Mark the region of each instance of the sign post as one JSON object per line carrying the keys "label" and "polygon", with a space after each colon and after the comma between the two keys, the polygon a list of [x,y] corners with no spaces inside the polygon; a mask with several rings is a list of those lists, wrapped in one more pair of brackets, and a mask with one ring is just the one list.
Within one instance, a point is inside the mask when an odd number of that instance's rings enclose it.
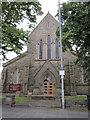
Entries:
{"label": "sign post", "polygon": [[62,84],[62,109],[64,109],[64,75],[63,66],[63,62],[62,49],[62,45],[61,32],[61,18],[60,5],[60,1],[58,0],[59,12],[59,21],[60,33],[60,42],[61,54],[61,69],[60,73]]}

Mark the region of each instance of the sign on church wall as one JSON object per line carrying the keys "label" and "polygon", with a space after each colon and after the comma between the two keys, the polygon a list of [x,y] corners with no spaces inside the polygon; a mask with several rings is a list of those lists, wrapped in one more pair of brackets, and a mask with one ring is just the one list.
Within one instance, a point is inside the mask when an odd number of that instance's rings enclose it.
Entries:
{"label": "sign on church wall", "polygon": [[9,87],[9,91],[20,91],[21,89],[21,85],[19,84],[10,84]]}

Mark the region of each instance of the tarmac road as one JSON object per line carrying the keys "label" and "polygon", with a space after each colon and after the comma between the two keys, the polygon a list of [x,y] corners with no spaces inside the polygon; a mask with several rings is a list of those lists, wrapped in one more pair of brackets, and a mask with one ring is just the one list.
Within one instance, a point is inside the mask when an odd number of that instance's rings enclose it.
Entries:
{"label": "tarmac road", "polygon": [[8,105],[4,105],[2,108],[2,118],[88,118],[88,112],[79,111],[75,111],[63,110],[59,108],[40,108],[39,106],[39,108],[24,106],[19,106],[11,107]]}

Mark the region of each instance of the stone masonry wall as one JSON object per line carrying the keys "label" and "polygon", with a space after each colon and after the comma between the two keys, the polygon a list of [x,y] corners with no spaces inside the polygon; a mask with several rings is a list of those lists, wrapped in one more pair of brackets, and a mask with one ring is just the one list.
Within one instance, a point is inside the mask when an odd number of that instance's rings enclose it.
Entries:
{"label": "stone masonry wall", "polygon": [[[49,64],[48,62],[47,66],[49,67],[48,69],[53,71],[53,73],[52,73],[53,75],[55,70],[57,76],[56,77],[55,79],[59,81],[55,84],[59,84],[57,83],[60,82],[60,86],[57,87],[57,91],[60,91],[61,87],[61,83],[59,75],[59,71],[61,67],[60,62],[60,46],[59,49],[59,60],[58,60],[54,57],[56,56],[55,49],[56,31],[56,29],[58,26],[59,25],[57,21],[48,13],[45,17],[40,23],[33,31],[30,35],[30,42],[27,47],[27,52],[25,56],[18,58],[18,57],[12,60],[11,61],[4,64],[4,67],[2,75],[3,77],[2,76],[3,83],[6,88],[6,91],[8,91],[8,86],[11,82],[12,84],[12,75],[16,68],[18,68],[19,76],[19,82],[22,86],[22,93],[26,93],[29,91],[33,92],[36,86],[34,86],[38,83],[38,79],[35,78],[35,75],[39,73],[39,71],[43,66],[44,64],[47,60],[47,41],[48,35],[50,35],[51,43],[51,59],[49,60],[52,65],[48,66]],[[63,62],[65,73],[64,81],[65,90],[65,94],[70,95],[70,92],[72,92],[72,89],[71,84],[73,80],[76,86],[76,90],[77,94],[86,94],[88,89],[87,85],[83,86],[82,81],[82,76],[81,69],[75,65],[73,67],[73,75],[70,76],[70,70],[69,63],[71,62],[75,63],[74,62],[76,58],[74,55],[73,56],[69,50],[65,51],[67,52],[63,52]],[[39,59],[39,54],[40,42],[41,38],[43,42],[43,60]],[[48,21],[50,25],[48,28]],[[7,70],[7,74],[6,76],[6,72]],[[45,72],[44,69],[43,71]],[[83,91],[84,89],[84,93]]]}

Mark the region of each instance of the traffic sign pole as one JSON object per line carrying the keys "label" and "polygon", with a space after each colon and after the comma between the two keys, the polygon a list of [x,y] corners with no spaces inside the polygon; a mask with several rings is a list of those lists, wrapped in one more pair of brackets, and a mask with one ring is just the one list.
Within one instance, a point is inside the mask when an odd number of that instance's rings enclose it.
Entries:
{"label": "traffic sign pole", "polygon": [[[59,21],[60,33],[60,42],[61,54],[61,71],[63,71],[63,62],[62,49],[62,45],[61,32],[61,18],[60,5],[60,1],[58,0],[59,12]],[[64,109],[64,76],[65,75],[61,74],[62,86],[62,109]]]}

